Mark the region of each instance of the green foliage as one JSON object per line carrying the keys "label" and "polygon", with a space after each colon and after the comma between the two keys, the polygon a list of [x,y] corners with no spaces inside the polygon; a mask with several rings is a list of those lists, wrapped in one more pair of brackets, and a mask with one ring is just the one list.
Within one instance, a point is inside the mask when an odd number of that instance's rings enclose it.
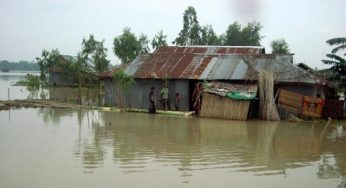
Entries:
{"label": "green foliage", "polygon": [[262,40],[263,36],[261,36],[260,32],[262,28],[262,27],[259,22],[253,22],[247,23],[247,26],[243,27],[237,22],[235,22],[229,26],[225,33],[221,36],[222,44],[222,45],[229,46],[261,46],[260,41]]}
{"label": "green foliage", "polygon": [[56,49],[52,49],[50,52],[46,50],[43,50],[42,53],[41,57],[36,57],[36,60],[40,68],[40,73],[41,71],[40,78],[41,80],[45,82],[47,82],[47,77],[49,70],[49,68],[53,66],[58,64],[59,56],[59,51]]}
{"label": "green foliage", "polygon": [[143,34],[142,33],[139,37],[138,41],[140,45],[140,54],[145,53],[149,53],[150,49],[149,46],[149,42],[150,42],[147,37],[147,36]]}
{"label": "green foliage", "polygon": [[78,53],[77,55],[77,59],[75,62],[71,62],[63,65],[64,75],[64,77],[68,80],[73,80],[79,83],[83,84],[86,79],[92,76],[93,76],[92,68],[87,62],[86,55],[85,57],[82,53]]}
{"label": "green foliage", "polygon": [[196,10],[190,5],[185,11],[183,17],[183,28],[180,32],[178,36],[173,42],[174,44],[179,45],[214,45],[237,46],[260,46],[260,43],[263,37],[260,33],[262,27],[259,22],[254,21],[249,23],[243,28],[238,22],[235,22],[229,26],[225,33],[219,37],[214,31],[211,25],[206,25],[202,27],[198,23]]}
{"label": "green foliage", "polygon": [[195,9],[191,6],[189,6],[185,11],[183,17],[183,28],[180,32],[178,36],[173,43],[177,45],[199,45],[201,41],[201,28],[197,19],[197,14]]}
{"label": "green foliage", "polygon": [[[329,65],[331,65],[330,70],[334,72],[334,73],[329,79],[333,80],[337,82],[338,82],[339,87],[346,87],[346,59],[336,54],[339,50],[341,50],[345,48],[346,38],[334,38],[327,41],[328,44],[333,46],[334,45],[338,45],[337,47],[333,48],[332,53],[326,54],[326,55],[329,59],[322,60],[323,63]],[[344,55],[346,56],[346,52]]]}
{"label": "green foliage", "polygon": [[234,22],[234,23],[228,26],[228,28],[225,33],[221,36],[222,44],[225,45],[239,45],[243,42],[241,42],[242,38],[242,31],[241,26],[238,22]]}
{"label": "green foliage", "polygon": [[65,65],[64,70],[64,72],[65,78],[76,81],[78,85],[78,101],[80,105],[81,103],[81,89],[87,80],[90,82],[91,80],[94,76],[92,69],[88,63],[87,62],[87,56],[83,55],[80,51],[80,53],[78,53],[76,62],[72,62]]}
{"label": "green foliage", "polygon": [[141,45],[137,39],[137,38],[134,33],[131,32],[130,28],[124,28],[123,31],[122,35],[119,36],[114,38],[113,46],[113,50],[116,56],[120,58],[123,64],[126,64],[131,62],[132,61],[140,54],[141,50]]}
{"label": "green foliage", "polygon": [[221,40],[220,39],[214,31],[211,25],[206,25],[201,28],[201,38],[200,45],[219,45],[221,44]]}
{"label": "green foliage", "polygon": [[90,36],[89,34],[89,39],[85,39],[85,37],[82,42],[82,53],[79,55],[86,56],[83,58],[87,60],[90,55],[92,59],[95,66],[95,70],[98,72],[102,72],[103,71],[108,70],[109,64],[109,60],[107,60],[107,50],[104,46],[104,40],[100,42],[100,41],[95,40],[94,36],[91,34]]}
{"label": "green foliage", "polygon": [[124,92],[128,92],[128,90],[134,83],[135,85],[135,81],[133,77],[128,75],[123,71],[121,71],[117,72],[114,76],[114,79],[118,85],[119,88]]}
{"label": "green foliage", "polygon": [[17,81],[15,85],[26,86],[33,88],[39,88],[41,84],[40,77],[35,75],[29,74],[26,75],[24,80]]}
{"label": "green foliage", "polygon": [[335,72],[340,75],[345,75],[346,77],[346,60],[343,58],[335,54],[326,54],[327,57],[331,59],[327,60],[322,60],[322,62],[328,65],[332,65],[331,69]]}
{"label": "green foliage", "polygon": [[[344,37],[337,37],[339,38],[334,38],[327,41],[326,41],[328,44],[333,46],[334,45],[338,45],[337,47],[333,48],[334,49],[330,52],[334,53],[332,54],[336,53],[341,50],[346,49],[346,38]],[[345,56],[346,54],[346,53],[344,54]]]}
{"label": "green foliage", "polygon": [[151,43],[153,49],[155,50],[160,47],[163,46],[167,46],[167,35],[164,35],[162,30],[156,34]]}
{"label": "green foliage", "polygon": [[289,54],[290,52],[289,46],[288,46],[287,42],[283,39],[276,39],[278,40],[273,40],[270,44],[270,45],[272,49],[272,53],[275,54]]}

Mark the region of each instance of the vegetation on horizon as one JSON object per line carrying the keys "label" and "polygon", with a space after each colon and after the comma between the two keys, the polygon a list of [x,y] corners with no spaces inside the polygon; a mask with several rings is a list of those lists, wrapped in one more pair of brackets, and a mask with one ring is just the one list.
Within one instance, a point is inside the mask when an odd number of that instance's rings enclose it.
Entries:
{"label": "vegetation on horizon", "polygon": [[1,60],[0,63],[0,71],[4,72],[15,71],[39,71],[39,65],[37,63],[33,62],[24,61],[22,60],[18,62],[12,62],[5,60]]}

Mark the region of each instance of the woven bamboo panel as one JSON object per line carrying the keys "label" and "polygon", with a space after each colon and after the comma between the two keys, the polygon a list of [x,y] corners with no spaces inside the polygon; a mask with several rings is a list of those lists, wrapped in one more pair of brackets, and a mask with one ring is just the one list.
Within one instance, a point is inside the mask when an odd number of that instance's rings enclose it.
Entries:
{"label": "woven bamboo panel", "polygon": [[302,105],[303,97],[305,96],[295,93],[284,90],[280,90],[278,102],[278,106],[292,112],[299,113],[301,113],[302,109]]}
{"label": "woven bamboo panel", "polygon": [[242,120],[246,120],[247,118],[248,113],[250,104],[250,100],[233,100],[226,97],[224,97],[212,94],[204,93],[203,96],[202,104],[201,113],[200,112],[201,117],[218,118],[223,119]]}

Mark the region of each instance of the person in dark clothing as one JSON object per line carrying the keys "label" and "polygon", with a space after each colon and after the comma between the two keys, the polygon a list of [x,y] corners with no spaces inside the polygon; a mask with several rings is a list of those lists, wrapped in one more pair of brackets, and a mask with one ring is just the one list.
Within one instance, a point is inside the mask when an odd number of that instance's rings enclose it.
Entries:
{"label": "person in dark clothing", "polygon": [[154,92],[155,88],[153,87],[151,87],[149,94],[149,113],[156,113],[155,101],[155,97]]}
{"label": "person in dark clothing", "polygon": [[177,93],[175,95],[175,110],[178,111],[180,106],[180,95],[181,94]]}

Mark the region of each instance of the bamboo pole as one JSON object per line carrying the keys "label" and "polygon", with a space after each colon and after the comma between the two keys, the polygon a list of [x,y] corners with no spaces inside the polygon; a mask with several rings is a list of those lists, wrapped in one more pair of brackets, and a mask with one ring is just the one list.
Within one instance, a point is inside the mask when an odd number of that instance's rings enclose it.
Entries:
{"label": "bamboo pole", "polygon": [[326,131],[332,120],[333,119],[329,117],[328,120],[327,124],[326,125],[323,129],[320,135],[320,140],[322,140],[322,138],[323,138]]}

